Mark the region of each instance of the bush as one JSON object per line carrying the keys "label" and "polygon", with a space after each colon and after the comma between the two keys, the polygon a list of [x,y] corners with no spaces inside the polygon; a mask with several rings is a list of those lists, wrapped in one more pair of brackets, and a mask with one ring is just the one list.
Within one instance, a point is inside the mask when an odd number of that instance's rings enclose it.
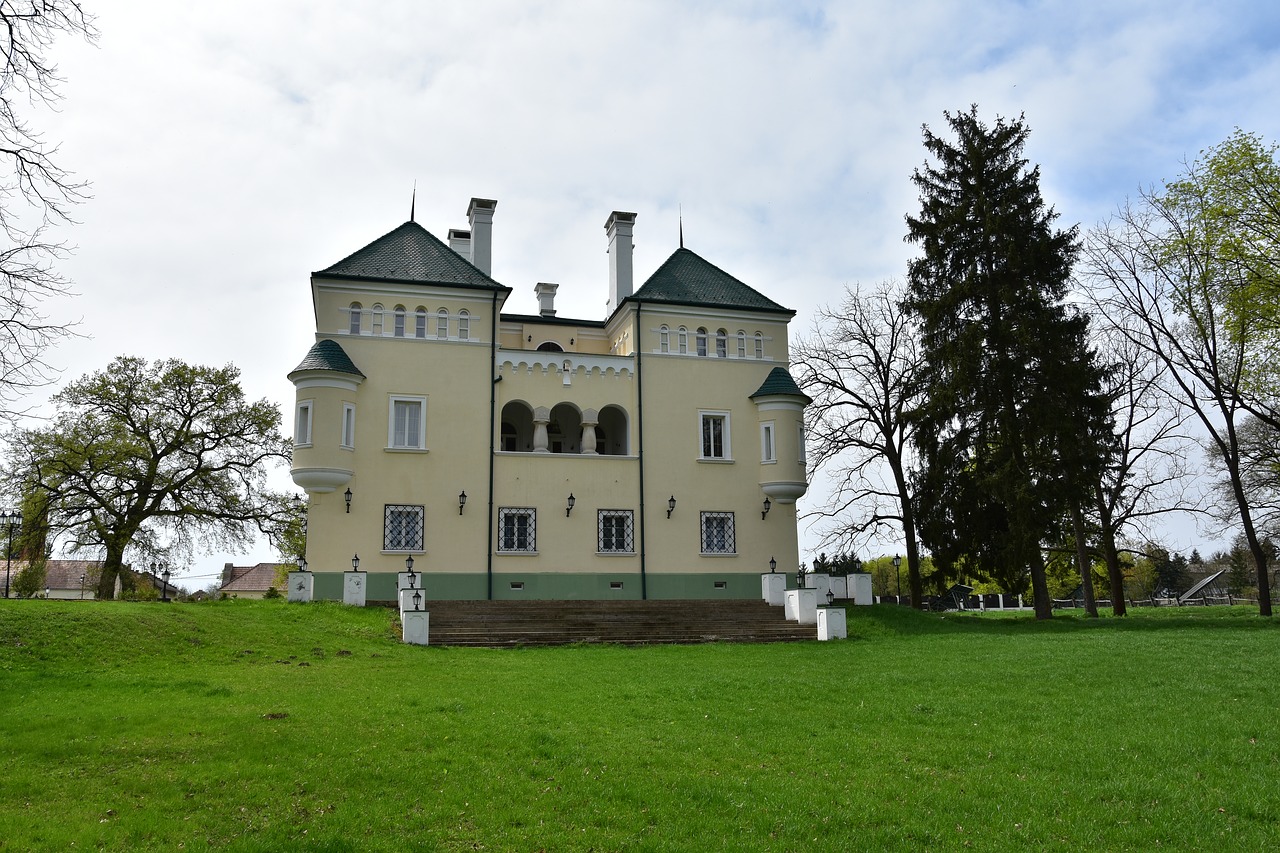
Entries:
{"label": "bush", "polygon": [[264,599],[276,599],[281,597],[281,594],[275,586],[269,586],[263,595]]}

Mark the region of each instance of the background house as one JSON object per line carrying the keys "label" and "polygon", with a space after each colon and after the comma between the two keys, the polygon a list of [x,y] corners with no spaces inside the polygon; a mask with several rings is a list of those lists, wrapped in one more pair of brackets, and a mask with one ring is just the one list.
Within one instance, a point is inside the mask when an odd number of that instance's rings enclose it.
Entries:
{"label": "background house", "polygon": [[[45,579],[37,594],[51,598],[69,600],[91,600],[97,598],[97,588],[102,566],[102,561],[49,559],[45,561]],[[28,567],[27,560],[12,560],[8,569],[10,573],[8,586],[10,597],[15,597],[14,584],[19,574]],[[5,566],[0,564],[0,596],[4,593]],[[121,589],[121,580],[117,576],[114,595],[119,596]]]}
{"label": "background house", "polygon": [[283,593],[284,585],[280,573],[287,564],[263,562],[253,566],[239,567],[229,563],[225,564],[218,592],[223,595],[249,599],[260,599],[264,597],[268,589],[273,587]]}

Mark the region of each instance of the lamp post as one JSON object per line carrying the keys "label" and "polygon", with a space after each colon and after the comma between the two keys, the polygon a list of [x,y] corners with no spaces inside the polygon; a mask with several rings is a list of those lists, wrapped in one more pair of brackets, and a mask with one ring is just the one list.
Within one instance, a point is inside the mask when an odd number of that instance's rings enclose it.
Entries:
{"label": "lamp post", "polygon": [[8,600],[10,593],[10,583],[13,530],[15,526],[20,525],[22,518],[20,514],[12,512],[7,512],[0,516],[0,522],[7,528],[6,565],[5,586],[4,597]]}
{"label": "lamp post", "polygon": [[170,600],[167,595],[167,587],[171,574],[170,570],[167,566],[161,574],[163,582],[162,602],[168,603]]}
{"label": "lamp post", "polygon": [[900,599],[901,595],[900,582],[900,567],[902,560],[900,555],[895,555],[892,561],[895,569],[895,573],[897,593],[897,597]]}
{"label": "lamp post", "polygon": [[82,574],[79,581],[80,583],[80,599],[83,600],[84,598],[84,592],[86,579],[86,575]]}

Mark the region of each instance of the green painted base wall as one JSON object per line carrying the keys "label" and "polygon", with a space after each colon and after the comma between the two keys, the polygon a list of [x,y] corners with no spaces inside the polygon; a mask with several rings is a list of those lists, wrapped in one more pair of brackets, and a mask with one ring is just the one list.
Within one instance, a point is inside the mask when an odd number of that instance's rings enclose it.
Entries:
{"label": "green painted base wall", "polygon": [[[761,596],[760,574],[715,573],[693,574],[648,574],[644,596],[640,577],[634,574],[504,573],[493,575],[492,598],[496,600],[590,600],[689,599],[755,599]],[[489,598],[485,575],[459,574],[420,574],[419,586],[429,600],[483,600]],[[367,573],[367,594],[368,601],[394,601],[396,597],[396,576],[388,573]],[[320,600],[342,600],[343,573],[318,573],[314,574],[314,597]],[[513,588],[513,584],[523,584],[523,589]],[[610,584],[621,584],[621,588],[615,588]]]}

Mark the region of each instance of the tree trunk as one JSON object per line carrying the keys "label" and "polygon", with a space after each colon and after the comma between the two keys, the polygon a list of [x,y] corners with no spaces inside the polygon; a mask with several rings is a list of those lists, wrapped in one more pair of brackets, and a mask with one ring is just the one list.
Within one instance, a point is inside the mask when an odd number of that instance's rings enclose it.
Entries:
{"label": "tree trunk", "polygon": [[1113,615],[1124,617],[1127,613],[1127,602],[1125,594],[1124,581],[1112,526],[1112,519],[1101,488],[1097,487],[1095,494],[1100,520],[1100,545],[1107,568],[1111,591]]}
{"label": "tree trunk", "polygon": [[123,547],[109,544],[102,567],[97,588],[97,599],[102,600],[114,600],[116,582],[123,566]]}
{"label": "tree trunk", "polygon": [[1099,617],[1093,582],[1091,563],[1089,558],[1084,528],[1083,514],[1078,501],[1073,500],[1071,504],[1071,512],[1076,548],[1076,559],[1081,576],[1085,610],[1088,616],[1095,618]]}
{"label": "tree trunk", "polygon": [[1031,549],[1030,558],[1030,571],[1032,583],[1035,616],[1037,620],[1051,619],[1053,615],[1052,610],[1052,603],[1049,596],[1043,555],[1038,548]]}

